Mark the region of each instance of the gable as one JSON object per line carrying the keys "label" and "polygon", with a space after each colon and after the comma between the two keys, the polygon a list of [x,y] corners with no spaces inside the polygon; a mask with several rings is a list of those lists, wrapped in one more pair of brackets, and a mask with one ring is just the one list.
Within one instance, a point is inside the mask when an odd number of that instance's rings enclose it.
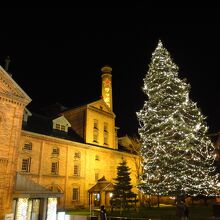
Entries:
{"label": "gable", "polygon": [[53,122],[54,123],[58,123],[66,126],[71,127],[70,123],[68,121],[64,116],[60,116],[60,117],[54,119]]}
{"label": "gable", "polygon": [[100,99],[100,100],[93,102],[87,105],[90,107],[92,107],[106,112],[111,113],[113,112],[111,110],[103,100],[104,99]]}
{"label": "gable", "polygon": [[27,178],[27,177],[22,175],[18,173],[16,173],[16,179],[14,191],[13,196],[16,198],[21,198],[23,195],[24,199],[25,197],[40,198],[56,197],[60,197],[63,196],[63,193],[57,190],[55,191],[53,191],[41,185],[40,185],[32,180]]}
{"label": "gable", "polygon": [[0,65],[0,96],[4,97],[11,100],[15,100],[22,103],[26,105],[30,102],[31,102],[31,99],[21,88],[11,77]]}
{"label": "gable", "polygon": [[[65,130],[66,132],[68,131],[68,127],[71,127],[71,125],[68,121],[64,116],[60,116],[60,117],[54,119],[53,122],[53,129],[55,129],[62,130],[60,127],[61,126],[63,126],[63,130]],[[57,126],[58,124],[58,128]]]}

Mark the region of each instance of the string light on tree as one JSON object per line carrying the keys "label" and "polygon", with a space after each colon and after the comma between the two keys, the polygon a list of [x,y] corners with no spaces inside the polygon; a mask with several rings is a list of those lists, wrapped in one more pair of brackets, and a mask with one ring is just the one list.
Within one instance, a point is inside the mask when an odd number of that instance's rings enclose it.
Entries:
{"label": "string light on tree", "polygon": [[214,173],[215,169],[214,162],[214,147],[206,134],[208,129],[204,117],[197,106],[189,97],[190,86],[186,81],[178,78],[178,67],[172,60],[169,53],[163,46],[161,40],[152,55],[148,72],[145,77],[143,91],[149,98],[145,102],[143,107],[137,114],[139,122],[139,133],[142,143],[141,150],[141,154],[143,158],[143,173],[141,183],[138,187],[148,195],[178,196],[189,195],[193,196],[198,195],[214,195],[219,194],[219,179],[218,175]]}

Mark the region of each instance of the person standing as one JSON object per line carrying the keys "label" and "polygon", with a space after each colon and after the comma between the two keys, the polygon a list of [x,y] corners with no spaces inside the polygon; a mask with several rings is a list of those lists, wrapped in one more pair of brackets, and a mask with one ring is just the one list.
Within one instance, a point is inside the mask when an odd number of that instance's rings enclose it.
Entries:
{"label": "person standing", "polygon": [[185,202],[184,203],[184,220],[188,220],[189,216],[189,209]]}
{"label": "person standing", "polygon": [[184,201],[180,201],[177,205],[177,216],[178,216],[180,220],[188,220],[189,212],[188,213],[188,208],[185,203]]}
{"label": "person standing", "polygon": [[106,206],[102,205],[100,211],[100,219],[103,220],[107,220],[107,216],[105,207]]}

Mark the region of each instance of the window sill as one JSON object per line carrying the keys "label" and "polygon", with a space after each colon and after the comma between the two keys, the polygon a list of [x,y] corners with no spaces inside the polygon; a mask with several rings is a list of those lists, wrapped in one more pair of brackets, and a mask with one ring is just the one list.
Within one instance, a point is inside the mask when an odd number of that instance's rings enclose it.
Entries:
{"label": "window sill", "polygon": [[30,171],[26,171],[22,170],[20,172],[23,174],[30,174]]}

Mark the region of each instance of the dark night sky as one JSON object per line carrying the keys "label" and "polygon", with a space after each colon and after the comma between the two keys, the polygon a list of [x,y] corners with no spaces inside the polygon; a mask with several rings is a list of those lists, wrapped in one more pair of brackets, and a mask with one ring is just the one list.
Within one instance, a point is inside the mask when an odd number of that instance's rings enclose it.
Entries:
{"label": "dark night sky", "polygon": [[149,8],[145,10],[136,7],[128,9],[80,8],[58,9],[8,8],[4,10],[5,14],[1,19],[2,23],[0,38],[0,63],[4,68],[4,59],[8,54],[11,59],[9,70],[15,80],[32,99],[31,109],[37,105],[45,105],[57,102],[69,107],[77,106],[100,97],[101,93],[101,67],[106,64],[110,65],[113,69],[112,75],[113,79],[113,106],[116,117],[116,125],[120,128],[121,132],[130,134],[137,133],[138,124],[135,112],[141,109],[146,98],[142,91],[143,79],[147,72],[150,59],[159,39],[161,39],[164,45],[170,53],[173,60],[179,67],[179,78],[186,78],[191,87],[190,96],[195,103],[196,102],[207,119],[207,123],[212,133],[220,130],[220,104],[219,79],[220,71],[219,67],[220,55],[219,33],[220,22],[219,15],[212,9],[159,9]]}

